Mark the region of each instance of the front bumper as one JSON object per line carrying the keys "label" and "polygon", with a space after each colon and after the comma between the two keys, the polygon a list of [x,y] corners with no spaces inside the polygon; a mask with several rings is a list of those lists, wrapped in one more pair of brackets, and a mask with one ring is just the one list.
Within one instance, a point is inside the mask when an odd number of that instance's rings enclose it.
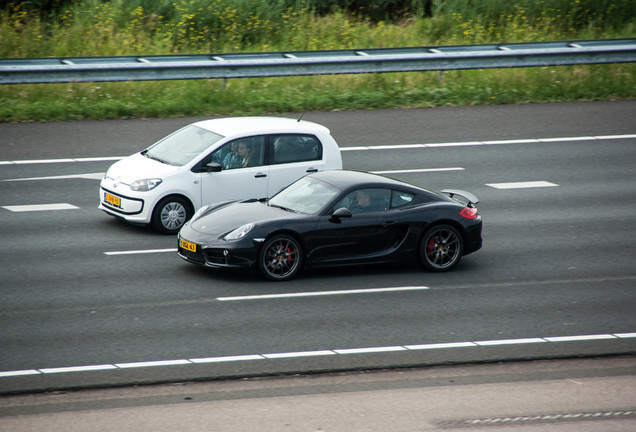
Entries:
{"label": "front bumper", "polygon": [[112,215],[134,223],[149,223],[151,218],[151,209],[143,198],[135,196],[131,194],[123,194],[112,189],[100,186],[99,197],[99,204],[98,208]]}
{"label": "front bumper", "polygon": [[[191,263],[197,264],[213,268],[238,269],[254,269],[259,250],[257,244],[251,241],[226,242],[222,240],[218,240],[211,244],[201,240],[197,241],[196,236],[188,236],[187,239],[180,234],[177,241],[178,255],[183,259]],[[195,251],[185,248],[182,240],[197,246]]]}

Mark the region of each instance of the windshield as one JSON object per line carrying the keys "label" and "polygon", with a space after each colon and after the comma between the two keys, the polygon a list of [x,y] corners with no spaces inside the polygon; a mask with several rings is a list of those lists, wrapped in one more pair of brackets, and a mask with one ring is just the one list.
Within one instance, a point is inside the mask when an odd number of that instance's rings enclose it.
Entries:
{"label": "windshield", "polygon": [[301,213],[314,214],[318,212],[340,192],[339,189],[329,184],[311,177],[304,177],[281,191],[269,200],[269,205],[281,207],[293,211]]}
{"label": "windshield", "polygon": [[160,141],[142,153],[147,157],[157,160],[170,165],[179,166],[187,164],[223,137],[215,133],[193,125],[189,125],[179,130]]}

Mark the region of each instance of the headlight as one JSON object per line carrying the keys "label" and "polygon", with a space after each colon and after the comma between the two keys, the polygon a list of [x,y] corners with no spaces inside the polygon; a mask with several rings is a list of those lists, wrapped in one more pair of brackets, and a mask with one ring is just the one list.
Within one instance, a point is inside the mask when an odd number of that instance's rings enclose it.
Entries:
{"label": "headlight", "polygon": [[228,234],[224,237],[224,240],[228,241],[239,240],[243,238],[248,233],[253,229],[254,225],[253,223],[249,223],[242,226],[234,230]]}
{"label": "headlight", "polygon": [[156,178],[152,179],[148,179],[138,180],[134,182],[130,185],[131,190],[136,191],[149,191],[153,189],[159,185],[162,181],[161,179]]}

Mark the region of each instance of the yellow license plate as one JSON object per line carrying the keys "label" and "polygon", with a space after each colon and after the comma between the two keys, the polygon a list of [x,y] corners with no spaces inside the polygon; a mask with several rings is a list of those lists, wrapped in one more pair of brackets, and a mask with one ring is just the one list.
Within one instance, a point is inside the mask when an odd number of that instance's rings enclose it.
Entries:
{"label": "yellow license plate", "polygon": [[117,197],[107,193],[105,193],[104,196],[104,201],[105,201],[117,207],[120,207],[121,209],[121,198]]}
{"label": "yellow license plate", "polygon": [[180,242],[180,246],[184,249],[194,252],[198,251],[197,250],[197,245],[193,243],[187,241],[183,239],[181,239]]}

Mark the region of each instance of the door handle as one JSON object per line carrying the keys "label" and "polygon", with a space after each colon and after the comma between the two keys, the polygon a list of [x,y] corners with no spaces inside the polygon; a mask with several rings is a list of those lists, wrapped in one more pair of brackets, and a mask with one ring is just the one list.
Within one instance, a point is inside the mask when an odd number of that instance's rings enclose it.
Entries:
{"label": "door handle", "polygon": [[268,177],[267,176],[267,174],[263,173],[258,173],[253,177],[258,178]]}
{"label": "door handle", "polygon": [[386,221],[388,222],[384,222],[380,225],[383,227],[388,227],[394,225],[394,222],[392,221]]}
{"label": "door handle", "polygon": [[305,171],[308,173],[313,173],[318,172],[318,169],[314,168],[309,168]]}

